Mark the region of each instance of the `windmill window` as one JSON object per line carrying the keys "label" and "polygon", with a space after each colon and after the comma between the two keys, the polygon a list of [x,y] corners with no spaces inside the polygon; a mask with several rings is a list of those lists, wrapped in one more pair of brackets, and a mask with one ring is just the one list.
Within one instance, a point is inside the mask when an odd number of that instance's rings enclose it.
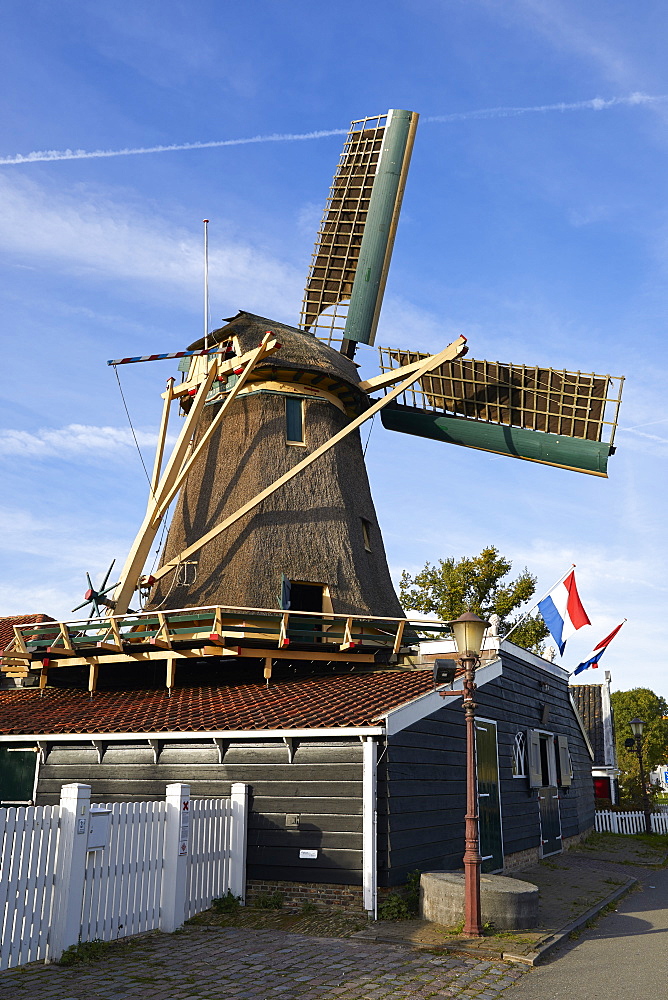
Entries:
{"label": "windmill window", "polygon": [[303,400],[300,398],[286,397],[285,402],[286,426],[286,442],[289,444],[304,444],[304,423]]}
{"label": "windmill window", "polygon": [[361,518],[362,530],[363,537],[365,550],[369,552],[371,551],[370,531],[371,531],[371,522],[370,522],[364,518]]}
{"label": "windmill window", "polygon": [[517,731],[512,750],[512,769],[513,777],[526,777],[526,735],[524,731]]}

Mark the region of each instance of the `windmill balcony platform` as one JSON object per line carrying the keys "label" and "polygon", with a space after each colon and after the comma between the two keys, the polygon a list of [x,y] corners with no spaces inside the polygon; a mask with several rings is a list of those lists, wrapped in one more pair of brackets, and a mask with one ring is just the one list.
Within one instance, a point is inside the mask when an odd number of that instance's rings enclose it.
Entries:
{"label": "windmill balcony platform", "polygon": [[422,637],[439,638],[450,631],[447,624],[433,621],[273,609],[214,606],[163,612],[147,612],[63,622],[39,622],[15,625],[13,641],[3,655],[0,670],[10,676],[24,679],[38,672],[40,687],[46,686],[49,669],[62,667],[89,667],[89,689],[95,690],[99,666],[157,660],[167,662],[167,688],[173,687],[174,665],[180,659],[263,659],[267,680],[274,660],[345,662],[370,665],[392,663],[409,654]]}

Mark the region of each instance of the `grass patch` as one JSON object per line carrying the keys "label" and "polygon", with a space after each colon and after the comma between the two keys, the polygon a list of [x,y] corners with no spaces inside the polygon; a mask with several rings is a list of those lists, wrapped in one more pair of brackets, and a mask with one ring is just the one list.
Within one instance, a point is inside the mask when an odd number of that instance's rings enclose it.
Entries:
{"label": "grass patch", "polygon": [[259,893],[254,899],[252,904],[255,909],[266,910],[278,910],[282,909],[284,901],[284,895],[279,890],[272,893]]}
{"label": "grass patch", "polygon": [[211,907],[216,913],[234,915],[238,913],[241,907],[241,898],[233,895],[228,888],[226,895],[212,900]]}
{"label": "grass patch", "polygon": [[109,942],[105,942],[100,939],[95,939],[89,942],[81,942],[71,946],[63,952],[58,964],[65,966],[72,966],[81,964],[88,965],[112,955],[123,954],[137,946],[139,942],[131,939]]}

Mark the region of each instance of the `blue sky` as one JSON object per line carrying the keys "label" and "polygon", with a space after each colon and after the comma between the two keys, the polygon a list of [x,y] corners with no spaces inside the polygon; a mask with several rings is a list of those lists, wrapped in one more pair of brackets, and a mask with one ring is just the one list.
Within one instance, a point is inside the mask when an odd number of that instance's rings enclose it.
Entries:
{"label": "blue sky", "polygon": [[[665,48],[668,8],[656,0],[637,6],[611,0],[399,0],[337,3],[116,0],[106,5],[67,0],[4,0],[0,68],[3,130],[0,142],[0,282],[4,376],[0,397],[0,463],[2,467],[0,612],[68,615],[85,588],[86,569],[99,578],[114,556],[121,564],[142,516],[146,484],[108,358],[181,349],[201,333],[201,219],[210,218],[211,313],[215,323],[241,308],[296,324],[315,231],[343,139],[338,135],[123,155],[85,157],[64,152],[127,150],[346,129],[351,119],[402,107],[422,113],[377,343],[434,351],[464,332],[473,357],[627,376],[617,446],[608,481],[388,433],[375,422],[366,459],[394,577],[445,556],[473,554],[489,543],[537,576],[541,593],[576,562],[581,596],[594,625],[570,640],[563,663],[570,670],[624,617],[630,619],[603,659],[617,689],[645,685],[668,697],[663,648],[666,595],[665,505],[668,410],[664,402],[668,245],[668,86]],[[145,453],[149,457],[169,363],[121,368],[124,391]],[[374,350],[360,350],[367,374],[377,370]]]}

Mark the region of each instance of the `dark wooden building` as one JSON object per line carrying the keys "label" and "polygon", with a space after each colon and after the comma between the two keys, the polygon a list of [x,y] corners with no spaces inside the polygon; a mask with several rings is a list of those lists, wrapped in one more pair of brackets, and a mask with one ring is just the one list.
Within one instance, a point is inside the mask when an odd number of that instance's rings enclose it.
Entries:
{"label": "dark wooden building", "polygon": [[617,766],[614,720],[610,694],[611,677],[610,672],[605,671],[603,684],[577,684],[571,686],[571,693],[588,735],[593,754],[593,764],[592,773],[596,798],[603,806],[607,800],[612,804],[617,804],[619,800],[619,789],[618,782],[619,770]]}
{"label": "dark wooden building", "polygon": [[[461,698],[444,699],[434,687],[432,669],[338,668],[298,677],[279,667],[267,687],[257,667],[255,676],[232,666],[194,684],[184,669],[170,698],[162,687],[120,675],[115,685],[108,679],[92,697],[85,691],[64,686],[0,691],[0,746],[38,749],[37,803],[55,803],[64,782],[90,782],[95,802],[162,798],[169,782],[189,781],[193,797],[226,796],[233,781],[248,782],[251,792],[247,869],[249,891],[281,888],[289,902],[310,893],[316,899],[374,909],[378,891],[402,884],[412,870],[458,870],[462,863],[465,801],[465,735]],[[482,853],[486,872],[509,869],[566,848],[593,828],[594,809],[589,746],[570,698],[567,675],[560,667],[505,642],[497,657],[479,669],[477,734]]]}

